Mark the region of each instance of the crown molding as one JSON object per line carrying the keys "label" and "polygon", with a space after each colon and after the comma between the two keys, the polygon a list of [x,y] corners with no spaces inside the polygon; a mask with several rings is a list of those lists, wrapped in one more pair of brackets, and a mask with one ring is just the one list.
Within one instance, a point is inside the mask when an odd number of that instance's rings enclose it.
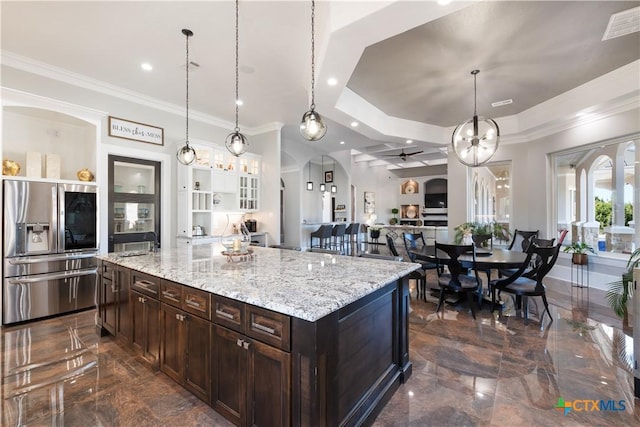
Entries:
{"label": "crown molding", "polygon": [[[0,57],[0,63],[9,67],[51,79],[134,103],[180,116],[184,116],[184,107],[152,97],[76,73],[7,51],[3,50]],[[221,119],[211,115],[190,109],[190,119],[224,129],[235,129],[235,123]],[[285,125],[279,122],[274,122],[252,128],[243,128],[248,135],[254,135],[274,130],[279,130]]]}

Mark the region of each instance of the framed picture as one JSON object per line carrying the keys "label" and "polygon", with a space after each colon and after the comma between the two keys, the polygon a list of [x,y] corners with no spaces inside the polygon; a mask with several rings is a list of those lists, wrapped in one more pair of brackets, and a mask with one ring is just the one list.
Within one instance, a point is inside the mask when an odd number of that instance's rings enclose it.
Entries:
{"label": "framed picture", "polygon": [[324,174],[324,182],[327,183],[332,183],[333,181],[333,171],[325,171]]}
{"label": "framed picture", "polygon": [[136,141],[144,142],[159,145],[164,145],[164,141],[163,128],[153,126],[141,123],[131,121],[115,117],[109,116],[108,131],[109,136]]}
{"label": "framed picture", "polygon": [[366,214],[370,214],[375,213],[375,193],[373,192],[364,192],[364,213]]}

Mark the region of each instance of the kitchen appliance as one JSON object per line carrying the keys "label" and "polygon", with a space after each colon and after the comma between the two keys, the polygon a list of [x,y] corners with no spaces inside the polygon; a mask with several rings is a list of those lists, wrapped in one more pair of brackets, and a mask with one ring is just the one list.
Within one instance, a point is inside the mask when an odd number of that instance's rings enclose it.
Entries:
{"label": "kitchen appliance", "polygon": [[257,221],[254,219],[248,219],[246,220],[245,221],[245,225],[247,228],[249,232],[253,233],[257,232]]}
{"label": "kitchen appliance", "polygon": [[98,231],[98,202],[97,187],[92,184],[66,184],[6,179],[4,183],[3,206],[3,259],[2,324],[10,324],[96,306],[97,263],[95,257],[99,246]]}
{"label": "kitchen appliance", "polygon": [[203,226],[197,225],[196,225],[192,227],[192,235],[195,236],[203,236],[205,235],[205,231]]}

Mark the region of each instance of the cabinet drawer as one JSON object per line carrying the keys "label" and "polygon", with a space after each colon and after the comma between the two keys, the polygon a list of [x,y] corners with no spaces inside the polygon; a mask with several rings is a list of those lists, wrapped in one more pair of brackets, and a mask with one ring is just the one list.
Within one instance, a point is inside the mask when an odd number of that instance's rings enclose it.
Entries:
{"label": "cabinet drawer", "polygon": [[244,304],[240,302],[231,300],[220,296],[212,295],[212,319],[214,322],[227,327],[240,333],[244,333],[244,319],[245,315],[244,310]]}
{"label": "cabinet drawer", "polygon": [[183,286],[166,280],[162,280],[161,287],[160,300],[165,303],[179,308],[182,306],[183,298],[182,294],[182,290]]}
{"label": "cabinet drawer", "polygon": [[102,276],[104,279],[113,280],[113,276],[116,269],[115,265],[108,262],[103,261],[102,264],[101,268]]}
{"label": "cabinet drawer", "polygon": [[211,321],[210,306],[211,308],[210,302],[211,294],[207,292],[186,286],[182,286],[182,293],[183,297],[182,308],[185,311]]}
{"label": "cabinet drawer", "polygon": [[156,299],[160,298],[159,297],[160,283],[160,279],[156,277],[139,272],[133,271],[131,281],[132,279],[131,287],[132,289]]}
{"label": "cabinet drawer", "polygon": [[246,306],[246,321],[245,330],[246,335],[286,351],[290,351],[290,319],[288,316],[266,310],[252,306]]}

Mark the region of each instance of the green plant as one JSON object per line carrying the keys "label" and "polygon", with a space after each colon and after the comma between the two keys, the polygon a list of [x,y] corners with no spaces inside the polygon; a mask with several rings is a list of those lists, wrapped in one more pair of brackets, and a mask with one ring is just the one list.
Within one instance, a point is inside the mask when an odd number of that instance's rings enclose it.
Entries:
{"label": "green plant", "polygon": [[580,254],[585,254],[588,252],[595,254],[595,250],[589,245],[584,242],[573,242],[571,245],[564,248],[563,251],[567,253]]}
{"label": "green plant", "polygon": [[626,265],[627,271],[622,274],[621,280],[609,283],[609,288],[606,294],[606,298],[610,306],[616,314],[616,315],[623,319],[627,313],[627,304],[631,295],[630,288],[630,284],[633,280],[633,269],[640,266],[640,248],[637,248],[630,256]]}
{"label": "green plant", "polygon": [[508,241],[511,239],[511,235],[508,226],[495,222],[486,223],[470,222],[466,222],[454,228],[455,235],[454,240],[455,244],[460,244],[465,237],[473,235],[491,235],[496,239],[502,241]]}
{"label": "green plant", "polygon": [[391,212],[393,215],[393,217],[389,221],[391,225],[397,224],[398,220],[396,217],[396,216],[399,212],[400,211],[396,208],[392,208],[391,211]]}

